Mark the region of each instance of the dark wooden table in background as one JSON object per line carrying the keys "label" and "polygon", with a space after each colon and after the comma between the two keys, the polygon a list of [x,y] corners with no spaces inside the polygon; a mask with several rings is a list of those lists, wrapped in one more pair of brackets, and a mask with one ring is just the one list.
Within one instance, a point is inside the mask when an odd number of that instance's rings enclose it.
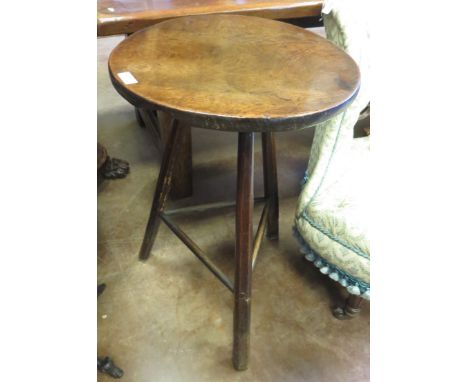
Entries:
{"label": "dark wooden table in background", "polygon": [[130,34],[149,26],[170,19],[182,16],[212,14],[238,14],[254,16],[278,20],[295,19],[320,16],[322,4],[322,0],[307,0],[303,1],[293,0],[245,0],[241,2],[234,0],[201,0],[197,1],[189,0],[97,0],[97,33],[99,37],[123,34]]}
{"label": "dark wooden table in background", "polygon": [[[305,27],[310,27],[318,24],[322,6],[322,0],[308,0],[304,1],[292,0],[246,0],[241,2],[234,0],[201,0],[197,1],[189,0],[97,0],[97,33],[98,37],[124,34],[129,35],[143,28],[174,18],[185,16],[215,14],[235,14],[255,16],[265,18],[279,20]],[[191,128],[183,129],[183,149],[175,168],[174,173],[175,184],[173,184],[171,195],[175,198],[190,197],[192,193],[192,171]],[[163,111],[154,112],[136,108],[136,115],[140,126],[148,128],[157,146],[162,150],[165,146],[172,120],[171,116]]]}

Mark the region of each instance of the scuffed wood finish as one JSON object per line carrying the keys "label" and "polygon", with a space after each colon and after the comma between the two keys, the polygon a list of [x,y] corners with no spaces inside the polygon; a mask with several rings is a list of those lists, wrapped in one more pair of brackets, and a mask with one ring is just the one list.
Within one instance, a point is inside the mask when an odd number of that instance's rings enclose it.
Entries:
{"label": "scuffed wood finish", "polygon": [[262,133],[263,170],[264,180],[264,193],[270,206],[268,213],[268,220],[267,237],[270,239],[278,239],[279,233],[278,221],[279,217],[279,205],[278,196],[277,175],[276,154],[274,134],[270,133]]}
{"label": "scuffed wood finish", "polygon": [[[360,76],[358,67],[348,55],[330,42],[306,30],[287,24],[267,19],[234,15],[209,15],[184,17],[167,21],[135,33],[120,43],[110,55],[109,66],[111,79],[118,92],[131,103],[140,108],[169,111],[174,117],[200,127],[223,130],[247,132],[257,131],[272,132],[304,128],[327,119],[343,109],[355,96],[359,87]],[[116,74],[129,71],[139,83],[127,85]]]}
{"label": "scuffed wood finish", "polygon": [[161,219],[160,215],[164,209],[171,186],[172,180],[172,174],[175,162],[180,151],[180,147],[182,129],[179,125],[177,120],[175,120],[172,127],[166,148],[165,148],[162,162],[151,209],[142,245],[141,246],[139,256],[140,260],[147,260],[150,254],[152,248],[160,225]]}
{"label": "scuffed wood finish", "polygon": [[157,116],[153,110],[148,110],[141,108],[135,108],[136,112],[141,118],[143,127],[148,129],[153,142],[158,148],[163,149],[164,145],[159,127],[158,119]]}
{"label": "scuffed wood finish", "polygon": [[140,109],[136,108],[134,108],[135,116],[138,124],[141,128],[145,128],[146,127],[143,119],[141,113],[143,112]]}
{"label": "scuffed wood finish", "polygon": [[[180,133],[181,137],[179,158],[174,164],[172,185],[170,194],[173,199],[179,199],[191,196],[193,191],[192,180],[192,152],[191,129],[186,123],[179,123],[182,128]],[[139,108],[135,108],[136,116],[141,118],[143,126],[148,129],[155,144],[163,153],[170,135],[171,127],[173,123],[173,119],[170,114],[161,111],[157,112],[153,110],[148,110]]]}
{"label": "scuffed wood finish", "polygon": [[[193,192],[192,171],[192,132],[189,124],[181,121],[179,124],[181,128],[180,137],[180,144],[181,148],[177,160],[174,165],[172,185],[170,196],[175,199],[179,199],[191,196]],[[159,129],[163,146],[166,147],[171,127],[173,124],[173,119],[171,115],[162,111],[158,111],[157,114]]]}
{"label": "scuffed wood finish", "polygon": [[248,15],[274,19],[284,19],[319,16],[321,11],[322,0],[308,0],[304,1],[292,0],[247,0],[243,1],[233,0],[203,0],[199,1],[187,0],[97,0],[97,36],[107,36],[119,34],[129,34],[157,23],[170,19],[183,16],[227,13]]}
{"label": "scuffed wood finish", "polygon": [[252,223],[254,198],[253,185],[253,163],[254,159],[253,155],[254,133],[239,133],[238,140],[237,196],[236,203],[236,237],[235,258],[236,266],[235,271],[233,335],[234,333],[233,346],[233,366],[238,370],[244,370],[248,367],[250,347],[251,290],[253,247],[253,228]]}

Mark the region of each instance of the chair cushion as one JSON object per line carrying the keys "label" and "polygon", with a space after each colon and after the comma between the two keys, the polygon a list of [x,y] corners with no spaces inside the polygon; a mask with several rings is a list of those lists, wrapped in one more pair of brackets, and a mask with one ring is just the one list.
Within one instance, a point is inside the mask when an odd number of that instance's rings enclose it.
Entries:
{"label": "chair cushion", "polygon": [[369,211],[370,192],[368,185],[370,158],[369,137],[354,139],[351,149],[348,153],[349,159],[344,166],[330,168],[316,194],[307,204],[300,215],[296,217],[295,233],[301,244],[302,251],[306,254],[306,258],[312,261],[324,273],[347,288],[350,293],[360,295],[366,299],[370,299],[370,272]]}

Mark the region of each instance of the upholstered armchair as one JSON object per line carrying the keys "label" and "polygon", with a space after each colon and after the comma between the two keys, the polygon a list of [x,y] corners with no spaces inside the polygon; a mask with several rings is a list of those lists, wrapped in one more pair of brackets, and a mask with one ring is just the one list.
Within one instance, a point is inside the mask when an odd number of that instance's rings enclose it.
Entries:
{"label": "upholstered armchair", "polygon": [[323,8],[323,17],[327,38],[344,50],[358,63],[361,73],[361,84],[359,94],[345,111],[326,122],[316,126],[310,157],[295,215],[294,233],[299,242],[306,259],[313,263],[323,273],[346,288],[350,295],[345,306],[339,307],[334,310],[335,317],[342,319],[353,317],[358,313],[363,299],[370,300],[369,188],[369,137],[353,138],[354,127],[359,118],[361,112],[369,103],[369,34],[364,1],[325,0]]}

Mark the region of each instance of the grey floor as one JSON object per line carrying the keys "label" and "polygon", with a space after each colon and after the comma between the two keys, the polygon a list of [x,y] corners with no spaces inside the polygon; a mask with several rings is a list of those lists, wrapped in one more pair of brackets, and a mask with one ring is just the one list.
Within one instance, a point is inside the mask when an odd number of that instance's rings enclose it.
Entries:
{"label": "grey floor", "polygon": [[[233,296],[191,253],[166,227],[162,226],[150,259],[144,263],[137,260],[138,249],[142,239],[159,168],[161,156],[151,140],[150,133],[136,124],[132,107],[114,91],[107,74],[107,57],[122,37],[98,38],[98,141],[106,146],[111,156],[125,159],[130,162],[131,171],[126,179],[102,182],[98,190],[98,281],[107,283],[107,288],[98,300],[98,354],[111,356],[125,372],[122,382],[178,381],[285,381],[347,382],[369,381],[369,304],[365,303],[361,315],[353,321],[338,321],[331,316],[330,307],[345,296],[341,288],[304,260],[291,233],[295,204],[300,191],[299,183],[306,167],[314,130],[283,133],[277,136],[277,153],[280,201],[280,237],[278,242],[264,241],[253,280],[251,355],[250,369],[237,373],[231,366]],[[194,197],[175,203],[180,205],[209,201],[234,200],[235,194],[237,136],[232,133],[193,129]],[[179,223],[229,276],[233,276],[235,214],[233,209],[179,218]],[[261,141],[257,138],[255,157],[255,194],[262,195]],[[98,373],[98,381],[111,381],[110,377]],[[260,211],[256,209],[254,218],[258,221]]]}

